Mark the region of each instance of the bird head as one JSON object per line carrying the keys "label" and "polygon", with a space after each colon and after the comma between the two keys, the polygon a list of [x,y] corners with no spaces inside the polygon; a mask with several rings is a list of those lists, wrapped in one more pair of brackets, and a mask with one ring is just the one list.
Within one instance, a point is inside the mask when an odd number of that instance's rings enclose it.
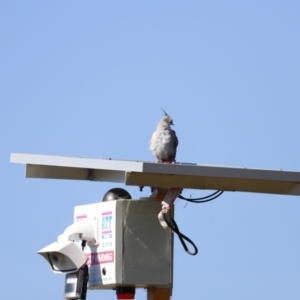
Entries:
{"label": "bird head", "polygon": [[165,115],[163,117],[161,121],[163,123],[164,123],[169,127],[172,125],[174,125],[173,120],[166,112],[162,109]]}

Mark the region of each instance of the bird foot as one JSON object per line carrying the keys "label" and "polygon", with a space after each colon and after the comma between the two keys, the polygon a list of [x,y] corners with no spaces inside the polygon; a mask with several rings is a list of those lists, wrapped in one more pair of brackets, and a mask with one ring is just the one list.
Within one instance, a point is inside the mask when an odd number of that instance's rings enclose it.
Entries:
{"label": "bird foot", "polygon": [[162,160],[158,160],[157,162],[162,163],[174,164],[177,162],[174,160],[160,159]]}

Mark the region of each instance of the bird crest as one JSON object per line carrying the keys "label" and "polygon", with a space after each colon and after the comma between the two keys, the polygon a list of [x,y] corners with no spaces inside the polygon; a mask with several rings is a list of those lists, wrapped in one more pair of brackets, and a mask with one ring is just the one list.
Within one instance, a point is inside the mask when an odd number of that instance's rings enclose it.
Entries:
{"label": "bird crest", "polygon": [[166,116],[168,116],[169,118],[169,116],[164,109],[161,108],[165,115]]}

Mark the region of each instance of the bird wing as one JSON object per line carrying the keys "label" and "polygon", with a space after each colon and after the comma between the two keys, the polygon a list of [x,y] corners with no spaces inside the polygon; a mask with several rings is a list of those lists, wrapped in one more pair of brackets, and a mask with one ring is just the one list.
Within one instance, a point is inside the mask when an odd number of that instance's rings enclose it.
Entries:
{"label": "bird wing", "polygon": [[174,146],[175,150],[176,150],[179,144],[179,141],[175,131],[173,130],[172,129],[172,133],[174,136]]}

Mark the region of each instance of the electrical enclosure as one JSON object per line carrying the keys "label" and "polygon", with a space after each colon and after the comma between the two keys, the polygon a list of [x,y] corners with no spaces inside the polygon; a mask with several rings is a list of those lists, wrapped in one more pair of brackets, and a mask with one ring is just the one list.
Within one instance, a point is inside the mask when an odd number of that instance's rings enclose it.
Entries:
{"label": "electrical enclosure", "polygon": [[157,216],[161,209],[161,203],[150,198],[138,201],[132,200],[119,200],[76,206],[74,210],[74,222],[79,222],[88,219],[98,219],[98,245],[93,247],[86,246],[84,251],[88,258],[89,276],[88,289],[111,289],[117,286],[153,287],[172,288],[173,260],[173,232],[169,229],[163,229],[160,224]]}

